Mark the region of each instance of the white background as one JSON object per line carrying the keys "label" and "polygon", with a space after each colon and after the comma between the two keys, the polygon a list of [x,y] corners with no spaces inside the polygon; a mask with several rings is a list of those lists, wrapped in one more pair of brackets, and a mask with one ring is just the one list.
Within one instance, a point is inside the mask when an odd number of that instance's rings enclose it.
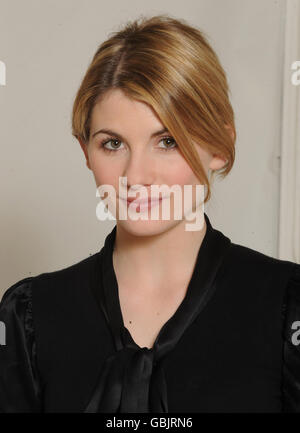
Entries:
{"label": "white background", "polygon": [[231,92],[230,96],[236,116],[237,139],[236,144],[236,159],[232,171],[225,180],[215,182],[210,203],[205,208],[214,228],[220,230],[233,241],[275,257],[278,253],[278,231],[280,176],[280,147],[284,45],[285,0],[153,0],[149,1],[49,0],[0,0],[0,59],[6,63],[6,86],[0,87],[0,143],[1,147],[0,170],[1,203],[0,208],[0,266],[1,270],[0,297],[6,288],[22,278],[67,267],[98,251],[115,222],[99,222],[96,217],[96,187],[92,172],[86,167],[83,153],[77,141],[71,134],[71,110],[76,91],[98,45],[127,21],[145,15],[168,13],[177,18],[183,18],[209,35],[209,41],[217,53],[227,74]]}

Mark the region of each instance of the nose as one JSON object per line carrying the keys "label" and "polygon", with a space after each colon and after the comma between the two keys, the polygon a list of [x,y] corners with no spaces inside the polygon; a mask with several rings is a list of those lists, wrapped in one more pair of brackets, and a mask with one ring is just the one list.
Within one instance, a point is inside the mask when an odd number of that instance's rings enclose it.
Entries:
{"label": "nose", "polygon": [[127,178],[127,189],[131,188],[133,190],[139,190],[141,186],[147,187],[147,189],[150,189],[150,186],[155,182],[157,173],[154,160],[151,156],[146,153],[144,149],[139,149],[131,152],[126,163],[122,176]]}

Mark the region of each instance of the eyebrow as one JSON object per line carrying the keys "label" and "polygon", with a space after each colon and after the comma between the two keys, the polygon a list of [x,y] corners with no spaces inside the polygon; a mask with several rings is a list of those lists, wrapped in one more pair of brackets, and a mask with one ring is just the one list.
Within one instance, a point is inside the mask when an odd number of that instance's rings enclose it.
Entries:
{"label": "eyebrow", "polygon": [[[118,133],[109,129],[100,129],[92,135],[92,139],[93,138],[98,134],[101,133],[105,133],[116,137],[121,140],[125,141],[121,134]],[[151,134],[151,138],[155,137],[162,134],[166,132],[169,132],[167,128],[163,128],[163,129],[157,131]]]}

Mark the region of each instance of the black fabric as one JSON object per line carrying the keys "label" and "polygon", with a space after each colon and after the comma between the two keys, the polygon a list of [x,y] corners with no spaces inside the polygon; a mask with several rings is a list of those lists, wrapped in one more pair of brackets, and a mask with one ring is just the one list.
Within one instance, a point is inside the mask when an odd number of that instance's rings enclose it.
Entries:
{"label": "black fabric", "polygon": [[288,285],[288,290],[286,290],[284,299],[283,308],[284,325],[283,330],[283,352],[282,395],[282,412],[295,412],[300,413],[300,265],[296,264]]}
{"label": "black fabric", "polygon": [[0,345],[0,412],[39,412],[41,409],[41,382],[38,374],[36,360],[36,348],[32,315],[32,297],[31,284],[32,278],[28,278],[14,284],[10,289],[6,291],[1,301],[0,308],[0,319],[5,325],[5,345]]}
{"label": "black fabric", "polygon": [[0,320],[6,325],[6,345],[0,346],[0,412],[7,412],[212,412],[274,412],[289,411],[300,412],[300,345],[296,344],[294,323],[300,320],[300,265],[289,261],[278,260],[246,247],[232,243],[229,238],[211,226],[209,219],[205,213],[207,230],[199,250],[195,267],[185,298],[175,313],[161,329],[152,349],[141,348],[135,343],[123,322],[118,295],[118,288],[112,262],[112,254],[116,231],[116,226],[107,237],[100,251],[76,264],[55,272],[45,273],[18,281],[5,292],[0,304]]}
{"label": "black fabric", "polygon": [[[95,268],[102,271],[96,278],[97,284],[93,285],[95,295],[113,331],[116,349],[116,353],[108,360],[92,398],[85,412],[168,412],[167,393],[165,379],[160,360],[175,346],[185,331],[205,306],[216,288],[215,279],[223,259],[230,245],[230,239],[213,229],[206,214],[205,216],[207,227],[206,232],[198,253],[194,271],[189,284],[185,298],[175,313],[164,325],[156,339],[152,349],[141,348],[135,343],[127,329],[124,325],[118,295],[118,286],[112,260],[112,256],[116,233],[116,226],[106,239],[105,246],[99,258],[99,265]],[[97,283],[101,278],[101,284]]]}

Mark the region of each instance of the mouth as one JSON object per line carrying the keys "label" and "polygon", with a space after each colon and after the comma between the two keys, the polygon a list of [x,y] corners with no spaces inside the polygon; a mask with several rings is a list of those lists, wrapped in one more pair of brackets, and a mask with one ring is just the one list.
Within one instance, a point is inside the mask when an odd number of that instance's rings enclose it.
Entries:
{"label": "mouth", "polygon": [[138,210],[139,209],[149,208],[157,205],[160,204],[163,198],[163,197],[158,198],[154,198],[154,196],[151,200],[151,197],[146,199],[138,199],[130,198],[124,199],[120,197],[119,198],[128,205],[127,206],[128,208],[130,204],[133,203],[137,205],[136,209]]}

